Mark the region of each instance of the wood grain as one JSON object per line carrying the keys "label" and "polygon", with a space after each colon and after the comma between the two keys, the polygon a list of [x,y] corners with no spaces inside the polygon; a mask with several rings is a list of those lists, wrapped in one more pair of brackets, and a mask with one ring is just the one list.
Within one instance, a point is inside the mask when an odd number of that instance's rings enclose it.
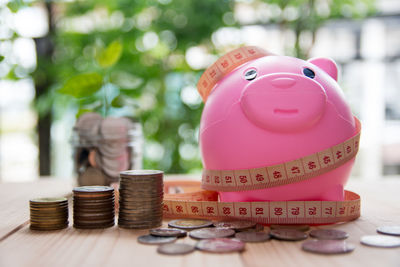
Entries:
{"label": "wood grain", "polygon": [[42,178],[33,183],[0,183],[0,216],[1,220],[0,225],[0,241],[9,235],[14,230],[25,223],[29,221],[29,200],[33,198],[42,197],[56,197],[65,196],[71,192],[73,183],[69,180],[63,180],[51,178]]}
{"label": "wood grain", "polygon": [[[244,253],[221,254],[211,254],[198,251],[186,256],[165,256],[156,253],[156,246],[138,244],[136,240],[139,235],[147,234],[147,230],[129,230],[121,229],[116,226],[105,230],[78,230],[71,227],[64,230],[52,232],[38,232],[30,231],[27,224],[10,235],[0,243],[0,266],[114,266],[208,266],[225,266],[229,267],[244,266],[352,266],[400,266],[400,248],[388,249],[382,249],[363,246],[359,242],[361,235],[376,234],[376,227],[380,225],[400,224],[399,193],[400,179],[381,180],[380,182],[366,182],[354,179],[347,188],[360,194],[362,199],[362,215],[358,220],[340,225],[322,226],[317,228],[335,228],[347,231],[350,235],[348,241],[356,245],[355,251],[349,254],[328,256],[318,255],[305,252],[301,250],[301,242],[285,242],[274,240],[268,242],[255,244],[246,243],[246,249]],[[13,229],[25,221],[28,215],[27,195],[38,189],[35,184],[0,184],[1,200],[9,204],[2,204],[0,225],[3,232],[7,229]],[[59,188],[63,188],[66,184],[57,186],[57,182],[50,181],[49,184],[44,183],[40,184],[42,192],[53,192]],[[191,238],[183,238],[177,242],[196,243]],[[4,222],[4,214],[13,215]]]}

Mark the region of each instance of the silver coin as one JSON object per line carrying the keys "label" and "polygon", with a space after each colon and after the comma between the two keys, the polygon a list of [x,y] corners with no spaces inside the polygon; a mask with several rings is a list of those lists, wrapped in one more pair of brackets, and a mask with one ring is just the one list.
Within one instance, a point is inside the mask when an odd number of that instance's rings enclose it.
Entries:
{"label": "silver coin", "polygon": [[400,238],[391,236],[379,235],[368,235],[366,236],[362,236],[360,242],[361,240],[361,244],[369,246],[389,248],[400,247]]}
{"label": "silver coin", "polygon": [[298,241],[306,239],[308,236],[307,234],[301,231],[293,229],[273,229],[275,230],[271,230],[270,235],[274,238],[279,240],[292,241]]}
{"label": "silver coin", "polygon": [[396,225],[392,226],[381,226],[377,228],[377,232],[383,234],[389,235],[400,236],[400,225]]}
{"label": "silver coin", "polygon": [[180,243],[173,243],[171,244],[165,244],[158,247],[157,252],[162,254],[171,255],[183,255],[188,254],[194,251],[195,249],[196,248],[192,245]]}
{"label": "silver coin", "polygon": [[235,238],[236,238],[244,242],[264,242],[270,240],[271,237],[269,233],[261,232],[249,232],[243,231],[245,232],[239,232],[235,234]]}
{"label": "silver coin", "polygon": [[109,140],[117,140],[125,138],[127,138],[128,134],[129,127],[131,127],[129,119],[120,117],[107,117],[102,120],[100,127],[100,132],[103,139],[108,141]]}
{"label": "silver coin", "polygon": [[74,128],[76,129],[79,135],[80,141],[80,143],[91,144],[93,145],[97,143],[98,136],[100,125],[102,121],[102,116],[96,113],[89,112],[89,113],[82,114],[78,119],[76,123]]}
{"label": "silver coin", "polygon": [[312,237],[319,239],[336,240],[344,239],[348,238],[349,234],[345,232],[340,230],[332,229],[317,229],[310,231],[309,235]]}
{"label": "silver coin", "polygon": [[232,229],[224,228],[200,228],[202,229],[197,229],[190,232],[189,235],[191,237],[197,239],[202,239],[217,238],[221,238],[233,236],[235,233],[236,232]]}
{"label": "silver coin", "polygon": [[168,225],[170,227],[184,229],[195,229],[207,227],[211,226],[213,224],[212,221],[208,220],[194,219],[177,219],[179,220],[174,220],[169,222]]}
{"label": "silver coin", "polygon": [[291,225],[270,225],[270,228],[273,229],[293,229],[305,232],[306,230],[307,232],[310,228],[310,226],[308,225],[298,225],[295,224]]}
{"label": "silver coin", "polygon": [[158,228],[156,229],[151,229],[150,232],[151,235],[167,237],[171,236],[176,237],[185,237],[187,234],[187,232],[183,230],[178,229],[166,228]]}
{"label": "silver coin", "polygon": [[239,220],[241,221],[227,221],[215,222],[214,225],[215,227],[222,228],[227,228],[237,230],[241,230],[255,227],[257,223],[255,222],[247,221],[243,221]]}
{"label": "silver coin", "polygon": [[148,176],[163,175],[164,173],[163,171],[157,170],[128,170],[120,173],[121,176],[129,177],[134,176],[140,176],[140,177],[144,176]]}
{"label": "silver coin", "polygon": [[343,240],[309,240],[302,243],[302,249],[306,251],[315,253],[320,254],[340,254],[352,252],[355,248],[355,246]]}
{"label": "silver coin", "polygon": [[144,244],[160,244],[171,243],[177,240],[177,237],[163,237],[151,235],[143,235],[138,237],[138,242]]}
{"label": "silver coin", "polygon": [[264,226],[261,224],[257,223],[253,228],[241,229],[236,231],[243,232],[259,232],[264,230]]}
{"label": "silver coin", "polygon": [[238,252],[243,251],[245,246],[245,243],[237,239],[221,238],[216,238],[212,239],[207,239],[201,240],[196,244],[196,248],[200,250],[215,253],[219,253]]}

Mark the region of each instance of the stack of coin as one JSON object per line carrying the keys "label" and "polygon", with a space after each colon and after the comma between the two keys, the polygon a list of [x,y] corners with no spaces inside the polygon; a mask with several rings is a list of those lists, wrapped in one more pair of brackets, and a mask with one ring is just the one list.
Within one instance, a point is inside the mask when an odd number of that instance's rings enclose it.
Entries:
{"label": "stack of coin", "polygon": [[114,208],[114,188],[107,186],[85,186],[81,187],[77,187],[73,189],[73,209],[74,227],[82,229],[94,229],[112,227],[114,224]]}
{"label": "stack of coin", "polygon": [[156,170],[132,170],[130,171],[125,171],[120,173],[119,204],[119,214],[118,223],[120,227],[132,229],[145,229],[157,227],[161,225],[162,221],[163,187],[163,172]]}
{"label": "stack of coin", "polygon": [[30,200],[30,229],[35,230],[57,230],[62,229],[68,227],[68,200],[65,198],[39,198]]}

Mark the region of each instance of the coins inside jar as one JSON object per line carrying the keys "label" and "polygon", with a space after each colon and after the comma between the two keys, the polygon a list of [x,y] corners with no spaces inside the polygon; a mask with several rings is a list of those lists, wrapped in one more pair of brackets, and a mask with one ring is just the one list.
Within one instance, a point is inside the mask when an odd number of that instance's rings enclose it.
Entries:
{"label": "coins inside jar", "polygon": [[73,195],[73,209],[74,227],[82,229],[98,229],[112,227],[114,224],[115,219],[114,198],[114,188],[107,186],[85,186],[81,187],[73,188],[74,197]]}
{"label": "coins inside jar", "polygon": [[133,170],[129,171],[120,172],[119,201],[119,210],[118,225],[123,228],[134,229],[144,229],[157,227],[161,225],[163,213],[162,209],[163,199],[163,172],[156,170]]}
{"label": "coins inside jar", "polygon": [[38,198],[30,200],[30,229],[35,230],[43,231],[50,230],[59,230],[68,227],[68,200],[65,198]]}

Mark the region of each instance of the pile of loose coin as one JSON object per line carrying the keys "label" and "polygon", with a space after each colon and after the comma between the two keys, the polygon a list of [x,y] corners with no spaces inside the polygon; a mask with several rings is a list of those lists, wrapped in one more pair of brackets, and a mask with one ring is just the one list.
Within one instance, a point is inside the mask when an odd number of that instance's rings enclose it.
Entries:
{"label": "pile of loose coin", "polygon": [[360,242],[364,245],[374,247],[389,248],[400,247],[400,225],[393,225],[389,226],[381,226],[377,228],[377,233],[378,231],[379,235],[370,235],[362,236]]}
{"label": "pile of loose coin", "polygon": [[162,221],[163,212],[162,208],[163,204],[163,172],[155,170],[135,170],[133,171],[125,171],[120,173],[119,202],[119,210],[118,225],[123,228],[134,229],[147,229],[157,227],[161,225]]}
{"label": "pile of loose coin", "polygon": [[115,213],[114,190],[112,187],[104,186],[84,186],[82,187],[77,187],[73,189],[73,211],[74,227],[82,229],[95,229],[112,227],[115,223]]}
{"label": "pile of loose coin", "polygon": [[[192,252],[196,249],[202,251],[218,253],[237,252],[243,251],[247,242],[265,242],[271,239],[283,241],[302,241],[306,239],[310,236],[315,239],[303,242],[302,249],[309,252],[324,254],[337,254],[348,253],[354,250],[355,246],[344,240],[349,236],[346,232],[334,229],[316,229],[306,233],[311,228],[307,225],[271,225],[271,231],[265,231],[263,226],[254,222],[246,221],[233,221],[213,222],[208,220],[188,219],[181,219],[168,222],[169,228],[165,228],[151,229],[149,235],[140,236],[137,242],[145,244],[155,244],[160,245],[157,250],[160,254],[177,255],[186,254]],[[194,245],[179,243],[173,243],[179,238],[187,236],[199,241]]]}
{"label": "pile of loose coin", "polygon": [[35,230],[56,230],[63,229],[68,227],[68,200],[65,198],[39,198],[30,200],[30,229]]}

